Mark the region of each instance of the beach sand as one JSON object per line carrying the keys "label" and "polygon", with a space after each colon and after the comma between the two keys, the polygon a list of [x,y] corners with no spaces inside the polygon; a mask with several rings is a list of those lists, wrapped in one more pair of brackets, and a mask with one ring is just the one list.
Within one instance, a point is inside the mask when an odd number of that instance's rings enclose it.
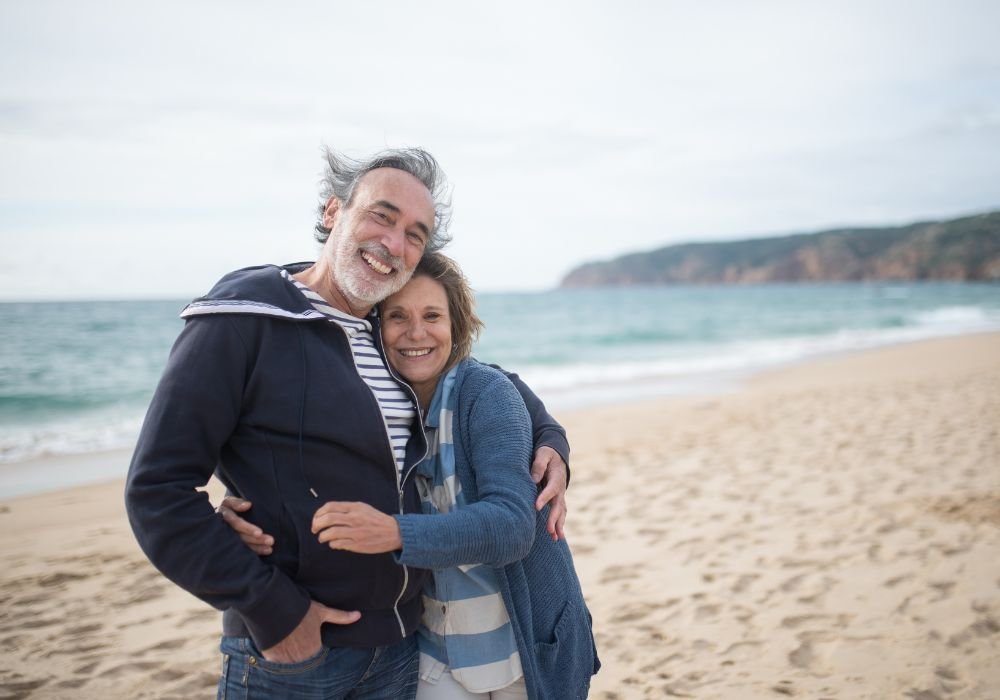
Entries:
{"label": "beach sand", "polygon": [[[573,447],[568,534],[595,624],[603,669],[593,682],[592,698],[902,698],[914,700],[1000,698],[1000,334],[930,341],[825,359],[759,376],[733,394],[641,402],[562,413]],[[0,507],[0,698],[211,698],[217,677],[219,614],[159,576],[139,551],[125,522],[121,481],[8,500]],[[125,466],[128,454],[108,455]]]}

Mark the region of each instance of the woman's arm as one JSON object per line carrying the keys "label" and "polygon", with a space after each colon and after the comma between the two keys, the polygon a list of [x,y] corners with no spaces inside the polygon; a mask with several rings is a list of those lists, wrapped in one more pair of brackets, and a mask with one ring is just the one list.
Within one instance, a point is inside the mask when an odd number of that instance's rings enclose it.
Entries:
{"label": "woman's arm", "polygon": [[510,381],[492,371],[472,366],[462,385],[453,419],[456,459],[467,458],[474,473],[477,500],[451,512],[429,516],[409,514],[394,516],[399,525],[402,545],[398,558],[402,564],[433,568],[479,563],[502,565],[521,559],[530,551],[534,535],[536,489],[529,472],[531,456],[531,423],[523,401]]}
{"label": "woman's arm", "polygon": [[479,500],[447,513],[431,515],[407,514],[388,516],[362,504],[328,503],[318,511],[313,522],[313,531],[335,548],[364,553],[396,551],[399,563],[426,568],[444,568],[465,564],[503,565],[525,557],[533,543],[536,489],[529,472],[531,453],[531,427],[526,409],[516,390],[508,380],[492,372],[478,372],[463,383],[453,424],[457,457],[468,457],[474,472]]}

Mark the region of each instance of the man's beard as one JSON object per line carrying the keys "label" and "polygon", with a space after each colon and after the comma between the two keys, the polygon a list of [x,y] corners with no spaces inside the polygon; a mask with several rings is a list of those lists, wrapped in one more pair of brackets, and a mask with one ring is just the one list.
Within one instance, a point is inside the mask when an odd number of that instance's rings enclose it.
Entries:
{"label": "man's beard", "polygon": [[[368,243],[359,247],[351,235],[337,227],[330,234],[337,237],[334,252],[335,257],[331,262],[334,277],[333,282],[351,305],[361,307],[371,307],[398,291],[405,285],[411,275],[411,271],[405,271],[405,259],[391,255],[385,247],[377,243]],[[379,261],[394,268],[394,272],[382,279],[360,256],[359,249],[370,252]]]}

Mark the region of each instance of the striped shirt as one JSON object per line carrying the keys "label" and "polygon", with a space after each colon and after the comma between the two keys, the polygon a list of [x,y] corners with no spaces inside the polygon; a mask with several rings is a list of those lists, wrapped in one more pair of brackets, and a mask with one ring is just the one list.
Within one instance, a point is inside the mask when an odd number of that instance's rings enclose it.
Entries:
{"label": "striped shirt", "polygon": [[[424,587],[423,604],[424,612],[418,634],[422,680],[434,683],[449,669],[456,681],[470,692],[483,693],[506,687],[523,676],[516,640],[494,569],[480,563],[433,571],[433,576]],[[431,453],[418,465],[416,481],[425,514],[445,513],[467,505],[455,469],[452,419],[457,400],[451,393],[457,371],[453,367],[440,381],[424,423]]]}
{"label": "striped shirt", "polygon": [[291,276],[283,269],[281,274],[301,292],[315,309],[342,328],[347,335],[359,375],[371,389],[381,411],[398,471],[402,472],[405,460],[406,446],[410,436],[412,423],[416,415],[415,407],[409,396],[392,377],[387,370],[385,362],[376,347],[370,322],[345,313],[331,306],[317,293]]}

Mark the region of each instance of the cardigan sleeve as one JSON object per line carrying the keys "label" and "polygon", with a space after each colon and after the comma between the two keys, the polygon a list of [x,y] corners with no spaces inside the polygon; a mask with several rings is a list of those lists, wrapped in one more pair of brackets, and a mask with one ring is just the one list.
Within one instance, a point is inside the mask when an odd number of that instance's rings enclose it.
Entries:
{"label": "cardigan sleeve", "polygon": [[529,472],[531,452],[531,427],[524,404],[513,385],[501,375],[488,370],[477,372],[462,382],[457,409],[452,416],[457,471],[460,477],[471,468],[472,479],[460,479],[468,503],[448,513],[430,515],[420,514],[394,515],[400,527],[402,547],[397,556],[399,563],[425,568],[443,568],[468,564],[505,565],[523,558],[531,550],[535,529],[534,501],[537,491]]}

